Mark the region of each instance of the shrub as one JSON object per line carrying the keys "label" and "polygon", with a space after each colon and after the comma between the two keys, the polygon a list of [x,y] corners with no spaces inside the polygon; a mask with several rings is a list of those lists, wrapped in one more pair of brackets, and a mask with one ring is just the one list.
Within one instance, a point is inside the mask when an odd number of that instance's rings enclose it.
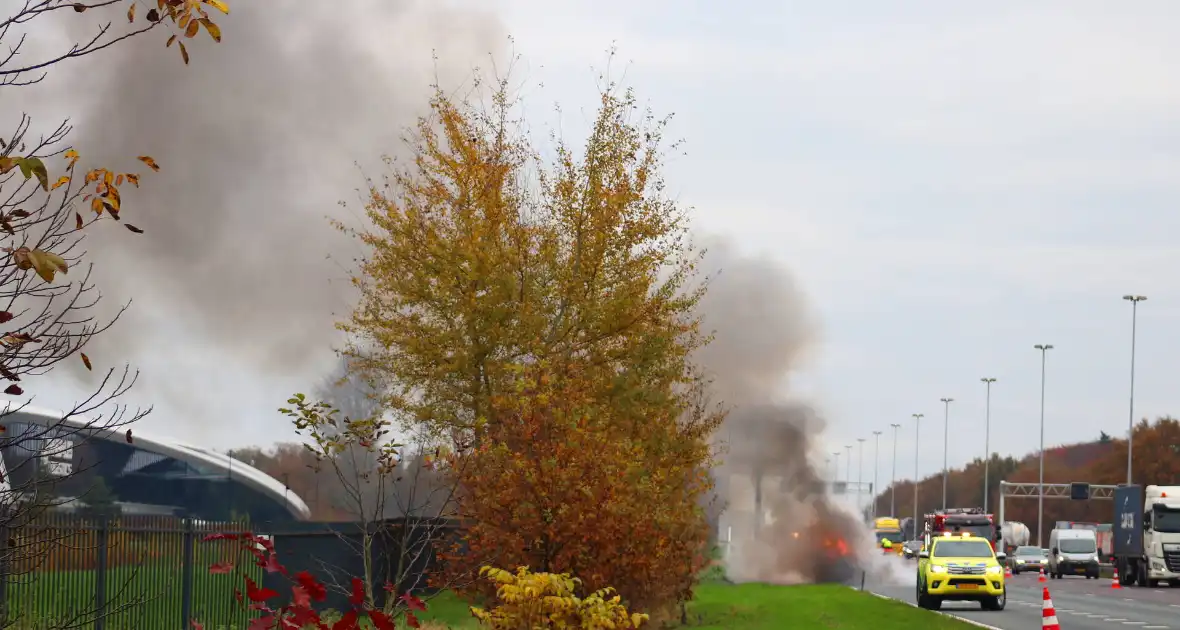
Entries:
{"label": "shrub", "polygon": [[480,575],[496,585],[496,596],[500,603],[490,612],[474,606],[470,611],[482,624],[497,630],[532,630],[542,628],[569,630],[626,629],[637,628],[650,617],[645,614],[629,614],[611,587],[601,588],[584,598],[576,597],[575,590],[581,582],[568,574],[530,573],[527,567],[519,567],[515,574],[502,569],[487,566],[480,568]]}
{"label": "shrub", "polygon": [[[245,592],[238,592],[239,601],[261,615],[250,623],[249,630],[395,630],[395,624],[392,616],[375,607],[366,595],[364,580],[352,577],[349,601],[353,608],[347,611],[315,610],[314,604],[327,600],[327,590],[323,583],[305,570],[293,575],[279,562],[271,538],[247,533],[217,533],[206,536],[203,541],[237,541],[268,574],[279,573],[291,580],[290,602],[285,604],[277,603],[281,598],[279,591],[256,584],[249,576],[244,576]],[[409,592],[399,597],[407,606],[404,619],[411,628],[419,628],[420,624],[412,611],[426,611],[426,604]],[[210,573],[231,574],[236,569],[231,563],[211,565]],[[200,622],[193,619],[191,626],[193,630],[205,630]],[[387,582],[384,589],[393,593],[394,587]]]}

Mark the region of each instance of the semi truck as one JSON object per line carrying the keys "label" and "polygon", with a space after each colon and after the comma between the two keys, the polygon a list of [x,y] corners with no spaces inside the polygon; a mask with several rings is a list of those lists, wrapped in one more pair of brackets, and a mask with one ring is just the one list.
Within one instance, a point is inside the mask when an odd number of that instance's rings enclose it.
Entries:
{"label": "semi truck", "polygon": [[1009,555],[1013,555],[1016,548],[1029,545],[1030,532],[1027,526],[1020,522],[1010,521],[1002,524],[1001,529],[1001,539],[1003,543],[1005,552]]}
{"label": "semi truck", "polygon": [[902,547],[904,540],[899,519],[892,517],[881,517],[874,520],[873,525],[873,531],[875,544],[880,547],[884,547],[884,540],[890,541],[890,550],[896,553],[901,553]]}
{"label": "semi truck", "polygon": [[1156,587],[1162,582],[1168,582],[1170,586],[1180,586],[1180,486],[1140,485],[1121,485],[1114,490],[1113,541],[1111,558],[1118,572],[1120,584],[1124,586]]}

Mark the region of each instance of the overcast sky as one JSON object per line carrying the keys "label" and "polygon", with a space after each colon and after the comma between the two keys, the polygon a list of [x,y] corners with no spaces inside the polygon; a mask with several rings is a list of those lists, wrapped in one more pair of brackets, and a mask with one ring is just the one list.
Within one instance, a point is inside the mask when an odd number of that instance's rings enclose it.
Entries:
{"label": "overcast sky", "polygon": [[[942,467],[942,397],[953,397],[949,461],[953,466],[983,454],[984,376],[997,378],[992,397],[992,449],[1018,455],[1038,448],[1040,354],[1032,345],[1050,342],[1045,417],[1047,445],[1126,433],[1132,307],[1119,298],[1130,291],[1151,297],[1140,306],[1136,412],[1141,417],[1180,412],[1180,392],[1169,373],[1180,346],[1180,331],[1166,323],[1180,315],[1179,213],[1172,207],[1180,189],[1180,82],[1174,69],[1180,58],[1180,5],[1164,0],[1123,5],[1093,1],[950,3],[944,0],[785,2],[503,0],[482,4],[495,14],[496,36],[512,34],[538,122],[552,122],[551,102],[562,102],[568,119],[594,105],[593,67],[602,68],[612,42],[620,50],[616,64],[657,112],[676,112],[672,135],[686,139],[687,155],[672,161],[669,187],[695,210],[701,229],[728,236],[750,252],[771,254],[791,269],[809,295],[824,332],[812,364],[803,366],[791,393],[813,399],[830,419],[829,452],[883,429],[881,469],[887,476],[891,423],[901,423],[899,478],[914,474],[914,413],[924,413],[920,468],[926,474]],[[161,380],[209,391],[211,415],[241,414],[233,432],[214,431],[192,420],[194,409],[141,392],[140,401],[158,404],[149,428],[216,447],[282,438],[287,427],[273,410],[295,388],[305,389],[315,370],[279,375],[237,370],[230,360],[194,349],[139,363]],[[425,67],[431,49],[474,54],[424,37],[401,45]],[[307,341],[321,372],[329,368],[328,338],[318,332]],[[354,198],[355,179],[343,179],[325,198]],[[45,393],[43,401],[64,402],[68,393],[61,388]],[[465,37],[436,23],[430,31],[440,37]],[[223,19],[226,43],[234,37],[234,15]],[[427,81],[429,73],[407,73],[401,81]],[[184,338],[184,320],[163,327]],[[189,367],[162,376],[177,361]]]}

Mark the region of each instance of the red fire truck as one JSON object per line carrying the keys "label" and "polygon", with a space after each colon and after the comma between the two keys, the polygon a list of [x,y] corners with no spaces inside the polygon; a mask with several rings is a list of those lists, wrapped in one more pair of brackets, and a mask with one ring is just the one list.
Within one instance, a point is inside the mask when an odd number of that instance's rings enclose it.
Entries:
{"label": "red fire truck", "polygon": [[995,551],[999,536],[999,529],[996,525],[992,514],[985,513],[982,508],[950,508],[925,515],[925,543],[928,549],[931,536],[941,536],[947,533],[958,534],[967,533],[972,536],[987,539]]}

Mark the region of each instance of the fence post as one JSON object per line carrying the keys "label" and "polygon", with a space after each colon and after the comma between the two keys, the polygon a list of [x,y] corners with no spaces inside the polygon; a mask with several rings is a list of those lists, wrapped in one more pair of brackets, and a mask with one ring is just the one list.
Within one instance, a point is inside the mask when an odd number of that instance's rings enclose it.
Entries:
{"label": "fence post", "polygon": [[110,522],[107,514],[101,514],[99,518],[99,526],[96,533],[97,545],[96,577],[95,586],[95,630],[104,630],[106,611],[106,583],[108,562],[109,534]]}
{"label": "fence post", "polygon": [[194,548],[195,540],[193,520],[187,515],[184,519],[182,579],[182,601],[181,606],[182,616],[180,628],[183,630],[189,627],[189,622],[193,617],[194,563]]}

